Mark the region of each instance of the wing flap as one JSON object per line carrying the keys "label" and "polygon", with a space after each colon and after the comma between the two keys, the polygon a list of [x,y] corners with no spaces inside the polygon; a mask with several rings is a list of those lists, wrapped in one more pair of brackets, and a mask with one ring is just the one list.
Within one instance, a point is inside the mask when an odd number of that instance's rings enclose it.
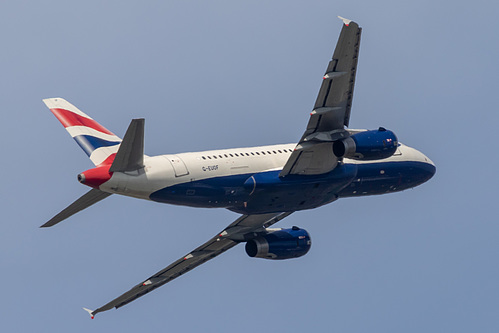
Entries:
{"label": "wing flap", "polygon": [[332,142],[319,142],[317,143],[311,142],[309,143],[299,144],[288,160],[280,174],[281,177],[291,174],[308,175],[315,175],[327,173],[335,168],[338,162],[337,158],[334,156],[332,148]]}

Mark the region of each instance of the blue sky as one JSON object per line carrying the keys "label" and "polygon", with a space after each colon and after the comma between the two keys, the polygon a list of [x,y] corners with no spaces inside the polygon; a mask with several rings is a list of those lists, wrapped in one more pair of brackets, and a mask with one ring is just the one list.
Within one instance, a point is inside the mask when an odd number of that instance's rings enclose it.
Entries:
{"label": "blue sky", "polygon": [[[498,206],[495,189],[499,186],[497,142],[498,5],[489,1],[459,2],[437,1],[277,1],[177,1],[159,2],[95,1],[3,2],[0,6],[2,120],[2,231],[0,235],[1,284],[0,313],[2,331],[101,332],[107,331],[265,332],[325,332],[496,332],[499,328]],[[297,142],[303,131],[342,25],[337,14],[355,20],[364,28],[351,119],[352,128],[386,127],[395,131],[401,141],[422,151],[437,164],[437,175],[423,186],[397,194],[339,201],[318,209],[296,213],[277,225],[306,227],[313,240],[312,250],[300,259],[277,262],[248,258],[241,245],[126,307],[100,314],[92,322],[80,307],[97,308],[201,244],[238,217],[229,211],[177,207],[113,196],[51,229],[37,228],[87,190],[76,182],[76,174],[93,166],[40,100],[46,97],[64,97],[118,135],[123,135],[131,118],[146,117],[146,153],[150,155],[221,148]]]}

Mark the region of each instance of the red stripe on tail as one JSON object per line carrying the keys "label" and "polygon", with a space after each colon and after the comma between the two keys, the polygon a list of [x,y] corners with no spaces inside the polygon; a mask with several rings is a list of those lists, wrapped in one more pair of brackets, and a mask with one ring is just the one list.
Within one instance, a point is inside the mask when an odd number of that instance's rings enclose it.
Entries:
{"label": "red stripe on tail", "polygon": [[89,127],[100,132],[111,135],[115,135],[114,134],[92,119],[86,118],[72,112],[64,109],[55,108],[50,110],[63,125],[65,128],[73,126],[84,126]]}
{"label": "red stripe on tail", "polygon": [[116,154],[117,153],[114,153],[110,155],[100,164],[98,166],[108,165],[110,166],[114,161]]}

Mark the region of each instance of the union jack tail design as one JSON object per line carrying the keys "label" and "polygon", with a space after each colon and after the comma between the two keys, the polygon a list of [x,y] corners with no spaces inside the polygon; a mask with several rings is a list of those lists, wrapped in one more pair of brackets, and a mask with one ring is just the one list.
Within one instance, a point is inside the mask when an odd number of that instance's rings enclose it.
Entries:
{"label": "union jack tail design", "polygon": [[73,138],[89,157],[92,162],[97,166],[103,164],[111,164],[113,161],[122,140],[117,136],[104,127],[70,103],[61,98],[51,98],[42,100],[46,105],[62,124]]}

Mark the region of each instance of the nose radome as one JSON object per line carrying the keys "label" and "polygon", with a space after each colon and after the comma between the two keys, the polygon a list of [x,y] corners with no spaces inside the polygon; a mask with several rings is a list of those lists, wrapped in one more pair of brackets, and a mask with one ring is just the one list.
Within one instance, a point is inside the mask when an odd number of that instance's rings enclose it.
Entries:
{"label": "nose radome", "polygon": [[436,167],[434,163],[430,160],[428,158],[427,171],[429,174],[429,175],[428,179],[432,178],[436,172]]}
{"label": "nose radome", "polygon": [[425,163],[424,170],[428,173],[427,180],[431,179],[434,175],[436,172],[436,167],[433,161],[430,159],[425,155],[421,153],[420,153]]}
{"label": "nose radome", "polygon": [[414,156],[416,161],[421,162],[427,163],[435,167],[435,165],[433,161],[420,151],[416,149],[413,149],[413,156]]}
{"label": "nose radome", "polygon": [[425,161],[430,164],[434,166],[435,168],[435,166],[434,162],[425,155],[423,154]]}
{"label": "nose radome", "polygon": [[419,150],[413,149],[412,150],[411,157],[416,161],[420,163],[420,169],[421,175],[424,179],[423,182],[425,182],[433,177],[436,172],[436,167],[433,161],[421,152]]}

